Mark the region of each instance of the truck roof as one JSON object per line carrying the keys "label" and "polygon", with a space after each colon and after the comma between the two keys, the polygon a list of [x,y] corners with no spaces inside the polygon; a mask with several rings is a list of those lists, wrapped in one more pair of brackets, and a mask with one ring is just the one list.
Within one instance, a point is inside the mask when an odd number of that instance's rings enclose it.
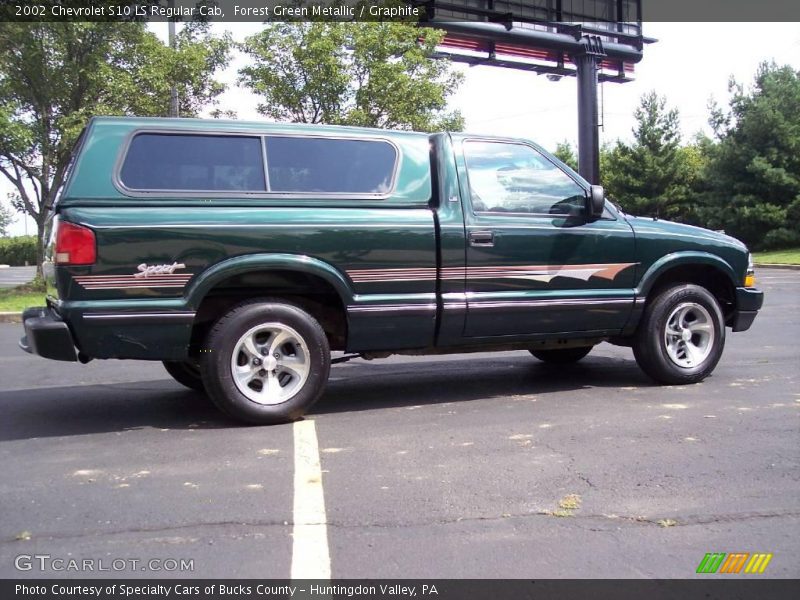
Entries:
{"label": "truck roof", "polygon": [[375,128],[318,124],[238,120],[234,119],[143,117],[109,116],[96,116],[91,118],[90,123],[115,124],[129,128],[134,127],[159,127],[180,129],[205,130],[268,131],[305,131],[319,133],[327,132],[332,134],[341,133],[357,134],[366,132],[387,137],[403,136],[427,138],[432,133]]}

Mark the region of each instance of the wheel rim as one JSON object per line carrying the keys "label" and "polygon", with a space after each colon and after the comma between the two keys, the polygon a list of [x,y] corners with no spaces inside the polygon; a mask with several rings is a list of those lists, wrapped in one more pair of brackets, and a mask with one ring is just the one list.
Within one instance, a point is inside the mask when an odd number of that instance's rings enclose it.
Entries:
{"label": "wheel rim", "polygon": [[711,314],[704,306],[693,302],[686,302],[678,305],[670,314],[667,320],[664,337],[667,354],[672,362],[680,368],[694,368],[702,364],[709,356],[713,348],[715,337],[714,326]]}
{"label": "wheel rim", "polygon": [[281,323],[266,323],[255,326],[241,336],[234,347],[231,359],[231,371],[236,388],[251,401],[265,405],[273,405],[285,402],[298,393],[308,379],[310,368],[310,358],[307,346],[301,336],[293,329]]}

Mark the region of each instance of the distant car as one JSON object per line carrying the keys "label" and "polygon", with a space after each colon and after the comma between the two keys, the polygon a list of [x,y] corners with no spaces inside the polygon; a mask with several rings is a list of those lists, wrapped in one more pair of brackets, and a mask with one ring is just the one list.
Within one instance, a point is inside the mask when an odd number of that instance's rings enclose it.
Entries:
{"label": "distant car", "polygon": [[206,392],[223,411],[250,423],[275,423],[299,418],[321,395],[328,379],[332,349],[373,359],[395,353],[426,354],[522,349],[551,364],[578,361],[603,341],[632,347],[640,367],[658,383],[697,383],[713,371],[722,354],[727,326],[738,332],[749,328],[762,304],[747,247],[731,237],[695,227],[625,215],[604,199],[604,193],[530,141],[442,133],[431,134],[335,127],[182,119],[103,118],[92,119],[81,136],[64,190],[51,213],[45,270],[50,290],[46,307],[25,310],[23,349],[55,360],[122,359],[162,360],[169,374],[188,387]]}

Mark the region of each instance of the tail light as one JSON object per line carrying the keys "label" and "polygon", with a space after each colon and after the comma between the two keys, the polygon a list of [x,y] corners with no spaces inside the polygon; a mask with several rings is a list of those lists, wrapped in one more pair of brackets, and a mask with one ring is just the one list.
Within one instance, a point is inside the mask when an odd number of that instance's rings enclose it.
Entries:
{"label": "tail light", "polygon": [[55,264],[72,266],[79,265],[90,265],[96,262],[96,240],[94,232],[89,228],[64,221],[57,222],[55,253],[54,251]]}

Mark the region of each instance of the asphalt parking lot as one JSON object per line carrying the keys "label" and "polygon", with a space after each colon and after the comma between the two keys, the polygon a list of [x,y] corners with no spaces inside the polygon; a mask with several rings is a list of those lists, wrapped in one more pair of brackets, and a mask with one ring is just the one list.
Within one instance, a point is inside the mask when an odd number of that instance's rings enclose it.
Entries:
{"label": "asphalt parking lot", "polygon": [[[750,332],[729,335],[724,356],[712,377],[696,386],[655,387],[640,373],[629,350],[603,344],[579,365],[555,370],[523,352],[436,357],[401,357],[369,363],[359,360],[333,367],[329,391],[311,413],[318,445],[325,513],[316,528],[327,547],[332,577],[461,578],[690,578],[707,552],[768,552],[774,555],[764,575],[738,577],[800,577],[800,272],[762,269],[758,274],[767,302]],[[293,571],[293,517],[299,492],[295,476],[296,426],[242,427],[221,416],[204,398],[179,386],[156,363],[97,361],[85,366],[42,360],[17,350],[20,326],[0,323],[0,577],[81,576],[85,573],[15,570],[15,556],[42,553],[61,558],[194,559],[192,573],[122,571],[93,575],[288,578]],[[294,562],[314,559],[295,555]]]}

